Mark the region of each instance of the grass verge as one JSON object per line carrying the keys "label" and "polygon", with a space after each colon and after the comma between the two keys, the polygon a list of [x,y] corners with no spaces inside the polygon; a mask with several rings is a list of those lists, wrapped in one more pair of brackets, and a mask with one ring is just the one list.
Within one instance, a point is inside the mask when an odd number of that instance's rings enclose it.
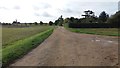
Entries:
{"label": "grass verge", "polygon": [[37,46],[41,43],[47,38],[49,37],[49,34],[50,36],[53,31],[53,28],[50,29],[45,31],[41,33],[35,35],[28,38],[26,38],[22,40],[16,41],[18,42],[13,43],[9,46],[3,49],[2,50],[3,56],[2,54],[2,58],[3,62],[2,60],[3,64],[3,67],[7,66],[8,64],[16,59],[21,57],[29,51]]}
{"label": "grass verge", "polygon": [[39,26],[25,27],[20,27],[22,28],[18,27],[11,27],[7,28],[9,27],[4,27],[3,25],[2,30],[2,44],[3,48],[5,48],[10,45],[10,44],[19,40],[24,39],[37,34],[41,32],[45,31],[51,28],[53,28],[53,26],[45,26],[41,25]]}
{"label": "grass verge", "polygon": [[116,28],[67,28],[67,27],[65,28],[73,32],[87,34],[92,34],[99,35],[112,36],[120,36],[119,32],[118,34],[118,29]]}

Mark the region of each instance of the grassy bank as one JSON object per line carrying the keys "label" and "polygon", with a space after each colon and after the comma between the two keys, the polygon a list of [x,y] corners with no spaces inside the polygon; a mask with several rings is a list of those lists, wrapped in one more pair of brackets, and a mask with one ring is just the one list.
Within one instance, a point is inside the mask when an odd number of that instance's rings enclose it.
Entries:
{"label": "grassy bank", "polygon": [[30,27],[21,27],[23,28],[15,27],[3,27],[2,30],[2,46],[5,47],[9,45],[14,42],[19,40],[22,39],[32,36],[36,34],[47,30],[51,28],[53,26],[32,26]]}
{"label": "grassy bank", "polygon": [[67,28],[66,26],[67,29],[73,32],[79,33],[92,34],[99,35],[112,36],[120,36],[119,32],[118,34],[118,29],[116,28]]}
{"label": "grassy bank", "polygon": [[3,66],[5,66],[9,64],[9,63],[22,56],[32,49],[36,47],[37,46],[42,42],[53,32],[53,28],[49,29],[43,32],[41,32],[37,34],[27,38],[20,40],[17,41],[13,43],[6,47],[7,48],[2,49],[3,53],[2,58],[3,62],[2,60],[3,64]]}

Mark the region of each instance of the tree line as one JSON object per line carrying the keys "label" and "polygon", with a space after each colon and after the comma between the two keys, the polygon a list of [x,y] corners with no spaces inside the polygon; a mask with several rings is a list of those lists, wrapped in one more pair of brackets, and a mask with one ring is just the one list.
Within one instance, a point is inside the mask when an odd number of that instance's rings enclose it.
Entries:
{"label": "tree line", "polygon": [[79,19],[77,18],[72,17],[68,18],[65,19],[64,22],[69,24],[67,25],[71,28],[118,28],[120,24],[119,25],[120,19],[119,20],[120,16],[120,11],[116,12],[114,15],[110,16],[104,11],[100,13],[99,17],[95,16],[95,13],[93,11],[87,10],[89,11],[84,11],[85,14],[81,16],[85,16],[84,17]]}
{"label": "tree line", "polygon": [[24,24],[25,26],[32,25],[50,25],[50,26],[54,25],[59,26],[63,26],[65,24],[69,24],[67,25],[71,28],[119,28],[120,23],[119,25],[120,19],[119,20],[120,16],[120,11],[116,12],[114,15],[110,16],[104,11],[100,13],[100,15],[98,17],[94,14],[96,13],[90,10],[86,10],[88,11],[84,11],[83,18],[73,18],[75,17],[66,18],[64,19],[62,15],[56,20],[53,22],[54,21],[49,21],[49,23],[43,23],[41,20],[38,24],[38,22],[31,23],[21,23],[16,20],[12,22],[14,23],[0,23],[0,24],[5,25],[23,25]]}
{"label": "tree line", "polygon": [[1,25],[11,25],[18,26],[22,25],[26,26],[33,25],[50,25],[50,26],[54,24],[54,22],[50,21],[48,22],[50,23],[43,23],[42,21],[38,22],[28,23],[21,23],[16,20],[11,23],[3,23],[5,22],[2,23],[0,22]]}

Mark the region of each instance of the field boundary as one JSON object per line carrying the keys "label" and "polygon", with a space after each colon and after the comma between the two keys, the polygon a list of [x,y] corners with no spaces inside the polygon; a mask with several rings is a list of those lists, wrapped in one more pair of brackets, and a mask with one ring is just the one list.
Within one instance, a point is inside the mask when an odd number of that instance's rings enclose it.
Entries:
{"label": "field boundary", "polygon": [[[89,31],[90,28],[71,28],[65,27],[66,29],[72,32],[84,34],[90,34],[97,35],[110,36],[116,36],[116,37],[120,36],[119,32],[117,31],[119,33],[110,33],[108,34],[107,32],[98,30],[97,32],[93,30],[94,31],[90,30]],[[86,30],[86,29],[89,29],[87,31]],[[91,28],[93,29],[94,29],[96,28]],[[98,29],[97,27],[96,31]],[[101,29],[103,28],[98,28]],[[109,28],[104,28],[107,29]],[[85,30],[81,30],[84,29],[85,29]],[[112,29],[114,29],[113,27]],[[107,30],[106,29],[106,31],[107,31]]]}
{"label": "field boundary", "polygon": [[33,27],[27,27],[21,28],[11,27],[13,28],[9,27],[11,28],[5,27],[3,27],[2,32],[3,35],[2,36],[3,40],[2,38],[2,43],[3,47],[1,48],[5,48],[12,43],[16,42],[16,41],[24,39],[32,36],[37,34],[41,32],[43,32],[51,28],[53,28],[53,26],[35,26]]}

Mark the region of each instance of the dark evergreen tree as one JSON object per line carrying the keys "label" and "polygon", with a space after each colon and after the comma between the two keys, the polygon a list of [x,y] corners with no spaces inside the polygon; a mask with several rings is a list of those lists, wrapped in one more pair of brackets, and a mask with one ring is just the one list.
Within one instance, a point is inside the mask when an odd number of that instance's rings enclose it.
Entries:
{"label": "dark evergreen tree", "polygon": [[104,11],[100,13],[102,14],[99,15],[99,22],[103,22],[102,23],[106,22],[109,17],[109,15]]}

